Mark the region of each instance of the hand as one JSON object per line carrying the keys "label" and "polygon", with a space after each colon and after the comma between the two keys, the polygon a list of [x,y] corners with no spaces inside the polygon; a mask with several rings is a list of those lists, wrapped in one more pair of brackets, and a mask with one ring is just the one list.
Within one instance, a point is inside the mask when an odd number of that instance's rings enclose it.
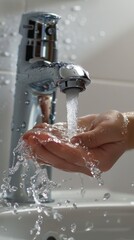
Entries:
{"label": "hand", "polygon": [[31,149],[32,153],[35,158],[40,164],[51,165],[59,169],[70,172],[80,172],[91,176],[92,175],[86,166],[85,161],[85,157],[87,157],[87,154],[85,154],[85,150],[80,146],[78,148],[77,144],[71,144],[71,143],[68,138],[63,137],[66,128],[65,127],[59,130],[59,126],[57,129],[57,124],[52,126],[45,123],[43,123],[36,126],[31,130],[27,132],[22,136],[24,140]]}
{"label": "hand", "polygon": [[98,168],[103,172],[108,171],[115,163],[119,158],[128,148],[128,141],[129,143],[128,134],[128,119],[126,115],[121,113],[117,111],[111,111],[106,113],[100,114],[91,115],[84,117],[80,118],[79,123],[79,125],[86,129],[85,130],[84,133],[79,134],[72,138],[71,142],[74,143],[79,143],[79,145],[84,146],[89,150],[92,161],[96,161]]}
{"label": "hand", "polygon": [[127,145],[127,124],[124,115],[116,111],[111,111],[104,114],[96,114],[90,115],[83,117],[78,120],[78,128],[83,131],[72,138],[71,141],[63,140],[62,133],[59,129],[55,127],[51,127],[51,134],[50,131],[50,126],[44,123],[36,126],[33,130],[31,130],[24,134],[23,138],[31,147],[32,151],[38,162],[53,166],[60,169],[71,172],[81,172],[91,176],[90,166],[94,164],[103,172],[108,171],[114,164],[121,155],[126,151]]}

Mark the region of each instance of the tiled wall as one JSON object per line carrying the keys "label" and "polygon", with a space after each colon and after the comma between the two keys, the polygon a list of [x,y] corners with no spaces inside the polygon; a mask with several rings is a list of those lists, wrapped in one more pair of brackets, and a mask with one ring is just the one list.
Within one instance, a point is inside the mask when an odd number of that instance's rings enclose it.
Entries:
{"label": "tiled wall", "polygon": [[[20,40],[18,33],[18,29],[22,13],[29,11],[37,11],[54,12],[61,15],[62,19],[59,24],[59,60],[69,61],[73,61],[83,66],[91,73],[92,83],[84,93],[79,96],[79,115],[84,115],[89,113],[106,111],[110,109],[117,109],[121,111],[129,111],[134,110],[134,31],[134,13],[133,15],[134,4],[133,0],[100,0],[102,1],[74,0],[70,1],[60,0],[0,0],[0,179],[2,179],[2,171],[7,168],[9,155],[10,136],[11,120],[13,104],[13,99],[18,45]],[[104,175],[104,179],[107,187],[116,191],[132,192],[131,183],[134,179],[133,171],[134,167],[133,151],[124,155],[113,168],[110,172]],[[57,112],[57,121],[66,120],[66,114],[65,95],[58,93]],[[69,179],[73,177],[68,178],[68,174],[60,174],[60,179],[56,169],[54,175],[56,180],[59,181],[64,178]],[[91,179],[84,177],[86,186],[94,187]],[[77,173],[70,183],[76,186],[78,179]],[[77,186],[81,183],[79,182]]]}

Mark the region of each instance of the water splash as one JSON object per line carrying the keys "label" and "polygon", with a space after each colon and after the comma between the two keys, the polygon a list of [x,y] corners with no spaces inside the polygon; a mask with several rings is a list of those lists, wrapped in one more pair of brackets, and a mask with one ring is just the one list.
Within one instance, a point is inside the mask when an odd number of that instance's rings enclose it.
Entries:
{"label": "water splash", "polygon": [[48,178],[47,174],[46,169],[41,169],[41,168],[39,165],[36,170],[34,175],[30,178],[31,187],[27,189],[29,193],[30,192],[31,192],[34,199],[35,203],[39,205],[40,204],[43,202],[46,202],[49,198],[49,197],[51,190],[56,188],[57,186],[58,185],[54,182],[48,179]]}
{"label": "water splash", "polygon": [[38,215],[38,218],[35,223],[34,227],[30,230],[30,234],[33,235],[34,233],[34,237],[33,240],[34,240],[40,235],[41,231],[41,226],[43,223],[43,216],[42,215]]}
{"label": "water splash", "polygon": [[[32,154],[31,150],[27,145],[21,138],[16,148],[14,149],[13,154],[13,164],[11,168],[9,168],[8,175],[8,177],[6,172],[4,172],[3,183],[1,186],[2,194],[2,198],[1,202],[5,204],[8,208],[12,210],[13,215],[19,214],[19,209],[20,207],[18,203],[16,202],[12,204],[6,199],[7,193],[8,192],[13,193],[11,192],[15,192],[19,189],[15,186],[12,186],[11,183],[12,176],[18,171],[21,166],[23,166],[25,170],[25,173],[22,173],[20,177],[21,177],[21,187],[24,187],[26,178],[27,178],[27,173],[29,170],[29,160],[26,159],[32,158],[35,169],[34,175],[30,178],[30,185],[27,189],[26,188],[28,197],[32,197],[35,203],[34,208],[35,206],[38,214],[38,217],[33,228],[30,230],[30,234],[33,235],[33,240],[34,240],[40,235],[41,231],[41,226],[43,222],[43,215],[50,217],[58,221],[61,221],[63,217],[59,212],[51,207],[46,206],[46,204],[45,204],[48,199],[51,190],[57,187],[56,183],[48,179],[47,172],[46,174],[46,169],[42,169],[38,163],[37,163],[35,158]],[[31,209],[34,205],[30,205]],[[17,158],[17,163],[16,161]]]}
{"label": "water splash", "polygon": [[102,174],[101,170],[97,167],[95,163],[91,162],[89,162],[85,160],[85,164],[86,166],[90,171],[93,177],[93,178],[97,179],[98,185],[100,186],[104,185],[104,182],[101,175]]}

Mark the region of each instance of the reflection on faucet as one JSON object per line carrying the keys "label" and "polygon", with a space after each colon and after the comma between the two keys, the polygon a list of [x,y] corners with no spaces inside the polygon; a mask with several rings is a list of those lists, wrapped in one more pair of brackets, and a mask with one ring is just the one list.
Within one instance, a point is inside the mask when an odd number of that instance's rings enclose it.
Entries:
{"label": "reflection on faucet", "polygon": [[[57,14],[42,13],[38,12],[36,13],[28,13],[23,15],[20,27],[20,34],[22,35],[22,39],[19,48],[17,71],[16,90],[15,95],[13,119],[13,123],[11,143],[11,150],[9,166],[10,168],[17,162],[17,158],[13,160],[13,150],[16,146],[22,134],[29,129],[31,129],[36,123],[41,121],[52,124],[54,123],[55,119],[56,91],[57,86],[59,86],[62,92],[66,92],[66,89],[71,88],[77,88],[81,91],[85,90],[86,85],[90,83],[90,80],[87,72],[79,66],[67,63],[57,62],[57,23],[60,18]],[[16,186],[18,190],[13,193],[7,193],[7,198],[13,201],[20,202],[32,202],[33,199],[28,198],[26,191],[30,178],[33,174],[34,168],[31,161],[29,175],[26,179],[25,184],[25,189],[20,187],[21,176],[25,169],[20,169],[12,176],[11,183],[12,186]],[[51,180],[51,168],[46,166],[48,176]],[[51,196],[49,200],[51,202]]]}

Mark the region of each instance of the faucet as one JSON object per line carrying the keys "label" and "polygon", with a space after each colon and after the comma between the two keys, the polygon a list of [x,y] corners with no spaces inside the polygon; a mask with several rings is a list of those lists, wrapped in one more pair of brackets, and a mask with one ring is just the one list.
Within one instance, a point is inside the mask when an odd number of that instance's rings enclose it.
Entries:
{"label": "faucet", "polygon": [[[16,87],[14,102],[13,123],[12,130],[9,169],[17,162],[17,157],[13,158],[13,151],[17,144],[22,134],[33,127],[36,123],[40,121],[53,124],[55,121],[56,90],[58,86],[62,92],[66,93],[67,89],[76,88],[80,91],[85,90],[87,85],[91,82],[88,74],[84,69],[77,65],[71,63],[57,62],[57,24],[61,16],[52,13],[32,12],[30,13],[23,14],[19,32],[22,36],[21,42],[19,47],[17,68]],[[20,187],[21,177],[25,171],[23,166],[18,169],[11,177],[11,185],[16,187],[17,191],[7,193],[5,197],[11,201],[21,203],[32,202],[33,200],[28,197],[26,191],[30,176],[33,175],[34,168],[31,160],[29,175],[26,179],[25,184],[26,185],[25,189]],[[52,171],[51,167],[45,166],[49,179],[52,179]],[[51,197],[49,197],[49,201],[51,201]]]}

